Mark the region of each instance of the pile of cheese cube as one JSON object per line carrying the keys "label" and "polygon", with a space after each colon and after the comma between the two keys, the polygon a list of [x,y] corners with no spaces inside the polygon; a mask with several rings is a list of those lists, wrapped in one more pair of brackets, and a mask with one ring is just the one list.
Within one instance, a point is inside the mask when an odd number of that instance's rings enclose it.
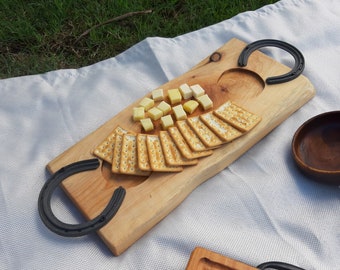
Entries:
{"label": "pile of cheese cube", "polygon": [[169,127],[174,125],[174,120],[171,114],[172,112],[176,121],[187,119],[188,114],[192,114],[201,105],[204,111],[213,108],[213,102],[205,92],[205,90],[198,84],[189,86],[187,83],[181,85],[177,88],[167,90],[167,100],[162,89],[157,89],[153,90],[150,97],[145,97],[140,101],[139,106],[133,108],[133,121],[139,121],[146,132],[154,130],[154,125],[153,121],[160,120],[161,125],[163,130],[165,130]]}

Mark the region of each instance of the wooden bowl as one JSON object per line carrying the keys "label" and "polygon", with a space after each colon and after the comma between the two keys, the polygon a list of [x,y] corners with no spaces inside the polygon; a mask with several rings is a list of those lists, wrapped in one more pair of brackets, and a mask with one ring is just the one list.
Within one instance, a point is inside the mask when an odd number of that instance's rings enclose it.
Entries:
{"label": "wooden bowl", "polygon": [[340,185],[340,111],[331,111],[316,116],[310,119],[300,126],[293,137],[292,144],[292,151],[295,162],[302,171],[304,173],[313,179],[320,182],[329,184]]}

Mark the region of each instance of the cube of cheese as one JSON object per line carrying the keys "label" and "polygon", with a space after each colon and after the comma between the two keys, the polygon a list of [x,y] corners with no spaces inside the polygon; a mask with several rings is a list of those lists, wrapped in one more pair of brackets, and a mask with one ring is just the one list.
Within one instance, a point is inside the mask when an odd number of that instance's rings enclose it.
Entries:
{"label": "cube of cheese", "polygon": [[155,128],[154,127],[152,120],[149,118],[143,118],[145,119],[141,119],[140,122],[143,128],[146,132],[151,131]]}
{"label": "cube of cheese", "polygon": [[177,122],[179,120],[183,120],[187,119],[187,115],[183,108],[184,107],[180,104],[178,105],[173,107],[172,109],[176,118]]}
{"label": "cube of cheese", "polygon": [[146,112],[147,111],[154,106],[154,100],[150,98],[146,97],[144,97],[139,104],[142,108],[143,106]]}
{"label": "cube of cheese", "polygon": [[156,89],[152,91],[152,99],[155,101],[160,101],[164,99],[164,94],[163,89]]}
{"label": "cube of cheese", "polygon": [[134,107],[133,110],[133,119],[134,121],[138,121],[144,118],[145,118],[145,112],[144,107]]}
{"label": "cube of cheese", "polygon": [[154,108],[151,108],[148,112],[149,117],[153,120],[157,120],[161,117],[163,116],[163,112],[159,109],[156,107],[152,107]]}
{"label": "cube of cheese", "polygon": [[193,94],[191,89],[188,84],[185,83],[185,84],[180,85],[179,88],[181,94],[183,98],[183,99],[187,99],[191,98]]}
{"label": "cube of cheese", "polygon": [[203,108],[205,110],[207,110],[213,107],[213,103],[212,101],[207,94],[205,94],[203,95],[198,97],[197,100]]}
{"label": "cube of cheese", "polygon": [[168,95],[171,105],[177,104],[181,102],[182,98],[181,94],[179,90],[179,89],[175,88],[177,89],[169,89],[168,91]]}
{"label": "cube of cheese", "polygon": [[171,110],[171,107],[167,102],[163,101],[159,103],[157,107],[159,109],[163,112],[163,116],[164,115],[168,114]]}
{"label": "cube of cheese", "polygon": [[191,114],[196,110],[199,105],[199,103],[195,100],[190,100],[188,101],[183,104],[183,108],[187,113]]}
{"label": "cube of cheese", "polygon": [[193,93],[194,98],[196,98],[205,94],[205,90],[198,84],[197,84],[190,86],[190,87]]}
{"label": "cube of cheese", "polygon": [[165,130],[174,125],[174,122],[171,116],[172,115],[167,115],[162,117],[161,118],[161,125],[164,130]]}

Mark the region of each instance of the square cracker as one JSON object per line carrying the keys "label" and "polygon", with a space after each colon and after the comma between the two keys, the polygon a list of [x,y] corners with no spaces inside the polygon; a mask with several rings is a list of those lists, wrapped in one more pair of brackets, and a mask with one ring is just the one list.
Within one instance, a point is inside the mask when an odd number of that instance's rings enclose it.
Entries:
{"label": "square cracker", "polygon": [[218,108],[217,109],[213,111],[215,115],[219,117],[242,132],[246,132],[250,130],[254,127],[261,121],[261,117],[250,112],[244,109],[230,101],[227,101]]}
{"label": "square cracker", "polygon": [[194,159],[208,156],[212,154],[214,152],[211,150],[197,151],[193,151],[187,143],[186,141],[177,127],[173,126],[168,128],[168,131],[173,140],[177,146],[179,150],[184,157],[188,159]]}
{"label": "square cracker", "polygon": [[146,140],[146,134],[139,133],[138,135],[137,133],[137,148],[138,164],[139,168],[144,171],[152,171],[149,160],[147,147]]}
{"label": "square cracker", "polygon": [[113,154],[114,149],[116,132],[122,131],[123,129],[119,126],[117,126],[113,131],[113,132],[106,137],[103,142],[96,147],[93,152],[93,154],[99,158],[103,159],[103,160],[108,162],[108,163],[112,164]]}
{"label": "square cracker", "polygon": [[113,152],[112,165],[111,169],[113,173],[120,173],[120,169],[121,151],[122,147],[123,135],[127,133],[128,131],[122,128],[115,131],[115,140]]}
{"label": "square cracker", "polygon": [[195,165],[199,162],[198,161],[197,159],[188,159],[183,156],[182,155],[177,146],[170,135],[167,131],[160,131],[159,135],[162,147],[166,162],[168,165],[175,166]]}
{"label": "square cracker", "polygon": [[119,170],[120,173],[125,174],[144,176],[146,176],[150,175],[150,172],[141,170],[138,165],[137,144],[137,135],[129,133],[125,133],[127,134],[123,134],[121,150],[121,156]]}
{"label": "square cracker", "polygon": [[220,118],[216,116],[213,112],[211,112],[200,115],[201,120],[221,139],[225,142],[229,142],[241,136],[243,132],[241,132]]}
{"label": "square cracker", "polygon": [[219,146],[224,142],[206,125],[202,121],[199,116],[195,116],[195,117],[188,118],[187,121],[191,128],[195,131],[197,135],[201,140],[204,144],[206,146],[209,148],[214,148]]}
{"label": "square cracker", "polygon": [[147,135],[146,140],[150,165],[153,171],[162,172],[178,172],[183,170],[183,166],[173,166],[167,165],[161,144],[160,139],[158,135]]}
{"label": "square cracker", "polygon": [[201,151],[208,150],[208,149],[197,135],[193,129],[189,126],[186,120],[179,120],[181,121],[177,121],[176,124],[179,130],[190,147],[193,151]]}

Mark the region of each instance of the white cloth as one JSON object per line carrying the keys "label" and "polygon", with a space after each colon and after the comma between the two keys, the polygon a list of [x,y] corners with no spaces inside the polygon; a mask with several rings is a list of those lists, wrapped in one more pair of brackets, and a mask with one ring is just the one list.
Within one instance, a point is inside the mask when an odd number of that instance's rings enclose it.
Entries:
{"label": "white cloth", "polygon": [[[294,264],[307,269],[340,270],[340,191],[338,187],[323,185],[312,181],[301,175],[295,166],[290,153],[290,145],[293,134],[302,123],[317,114],[340,109],[339,69],[340,61],[340,2],[335,0],[284,0],[252,12],[245,12],[225,21],[172,39],[154,37],[146,39],[116,57],[77,70],[58,70],[44,74],[0,80],[0,155],[2,160],[0,164],[0,269],[184,269],[194,248],[201,246],[254,266],[266,261],[276,260]],[[310,79],[317,91],[316,96],[235,162],[194,190],[183,203],[120,256],[114,257],[97,235],[69,239],[58,236],[46,229],[38,216],[37,199],[41,188],[49,176],[44,169],[46,164],[134,101],[158,86],[184,73],[233,37],[249,43],[264,38],[278,39],[291,43],[302,51],[307,63],[303,74]],[[59,191],[54,194],[52,204],[57,216],[69,222],[78,222],[80,216],[66,195]],[[266,53],[284,64],[291,65],[290,56],[278,49],[267,49]]]}

